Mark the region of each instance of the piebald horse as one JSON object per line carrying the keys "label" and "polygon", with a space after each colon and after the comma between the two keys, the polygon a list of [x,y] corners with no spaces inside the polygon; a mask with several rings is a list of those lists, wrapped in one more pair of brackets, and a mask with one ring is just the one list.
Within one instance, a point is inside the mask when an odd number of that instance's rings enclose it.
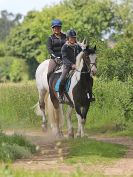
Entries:
{"label": "piebald horse", "polygon": [[[77,118],[78,120],[78,125],[77,136],[79,136],[83,137],[84,135],[84,127],[88,110],[90,105],[90,99],[92,96],[92,88],[93,80],[91,76],[95,75],[97,70],[96,65],[96,46],[93,48],[89,48],[86,44],[82,43],[81,42],[81,46],[83,50],[80,52],[76,58],[76,69],[74,73],[71,78],[71,81],[70,86],[68,92],[69,97],[73,106],[69,105],[68,108],[66,116],[67,120],[68,130],[68,136],[74,136],[74,134],[71,120],[71,116],[73,108],[75,109]],[[51,127],[55,136],[62,136],[62,130],[64,117],[62,105],[58,103],[58,99],[57,98],[53,99],[51,98],[49,92],[49,88],[47,80],[47,75],[49,60],[45,60],[45,61],[41,63],[38,67],[36,71],[36,83],[39,95],[39,107],[41,111],[42,119],[42,127],[45,128],[47,123],[46,116],[46,110],[48,114],[48,119],[52,120],[51,121]],[[56,75],[58,73],[53,73],[53,75],[55,74]]]}

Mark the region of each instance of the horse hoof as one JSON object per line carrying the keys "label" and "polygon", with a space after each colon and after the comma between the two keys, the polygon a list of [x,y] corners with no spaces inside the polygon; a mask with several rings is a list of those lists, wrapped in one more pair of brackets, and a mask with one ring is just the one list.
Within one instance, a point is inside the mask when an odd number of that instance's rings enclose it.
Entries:
{"label": "horse hoof", "polygon": [[62,130],[59,134],[59,138],[61,139],[65,137],[64,136]]}
{"label": "horse hoof", "polygon": [[42,131],[45,132],[47,131],[47,124],[42,124]]}
{"label": "horse hoof", "polygon": [[80,138],[81,136],[80,132],[79,134],[78,132],[76,135],[77,138]]}
{"label": "horse hoof", "polygon": [[68,133],[68,138],[74,138],[74,133]]}

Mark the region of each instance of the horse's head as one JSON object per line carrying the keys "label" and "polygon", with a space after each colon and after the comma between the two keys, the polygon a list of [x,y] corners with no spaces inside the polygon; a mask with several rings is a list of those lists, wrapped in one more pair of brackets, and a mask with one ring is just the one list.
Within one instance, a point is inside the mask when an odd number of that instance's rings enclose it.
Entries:
{"label": "horse's head", "polygon": [[84,62],[86,65],[89,72],[90,70],[90,75],[92,76],[96,74],[97,70],[96,63],[96,45],[94,48],[90,48],[87,46],[86,46],[83,51],[84,52],[83,57]]}

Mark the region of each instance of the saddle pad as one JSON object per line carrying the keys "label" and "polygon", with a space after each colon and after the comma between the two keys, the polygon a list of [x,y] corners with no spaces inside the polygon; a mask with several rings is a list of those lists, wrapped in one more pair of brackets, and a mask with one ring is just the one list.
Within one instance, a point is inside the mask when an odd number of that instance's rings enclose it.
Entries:
{"label": "saddle pad", "polygon": [[[68,92],[70,87],[71,82],[71,78],[68,78],[65,84],[65,92]],[[56,92],[59,92],[60,81],[61,83],[60,79],[58,79],[55,85],[55,88],[54,88]]]}
{"label": "saddle pad", "polygon": [[58,79],[55,85],[55,88],[54,88],[56,92],[59,92],[60,81],[61,83],[60,79]]}

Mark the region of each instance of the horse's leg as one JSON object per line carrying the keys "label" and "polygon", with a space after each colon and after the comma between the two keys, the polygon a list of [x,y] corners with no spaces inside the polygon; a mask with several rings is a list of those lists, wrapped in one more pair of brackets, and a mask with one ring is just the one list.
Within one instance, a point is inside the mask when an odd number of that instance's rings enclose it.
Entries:
{"label": "horse's leg", "polygon": [[44,100],[46,95],[46,91],[45,90],[41,90],[40,92],[39,90],[39,103],[40,109],[42,112],[42,127],[43,131],[46,131],[47,129],[47,121],[45,113],[45,101]]}
{"label": "horse's leg", "polygon": [[81,119],[80,115],[76,114],[78,121],[78,127],[76,135],[76,137],[80,137],[81,135],[81,123],[80,119]]}
{"label": "horse's leg", "polygon": [[78,128],[76,136],[79,137],[84,137],[85,133],[84,132],[84,127],[86,119],[82,119],[80,115],[78,114],[76,114],[78,119]]}
{"label": "horse's leg", "polygon": [[85,136],[84,129],[85,124],[86,120],[87,113],[90,105],[90,101],[87,105],[86,103],[86,106],[80,108],[80,112],[79,109],[77,115],[76,113],[78,120],[78,127],[77,136],[85,137],[83,136]]}
{"label": "horse's leg", "polygon": [[51,102],[51,98],[49,94],[48,101],[48,116],[51,122],[51,126],[53,134],[57,137],[61,137],[62,136],[62,132],[61,130],[63,122],[63,116],[62,107],[63,106],[59,105],[60,104],[56,102],[56,107],[54,106],[52,100]]}
{"label": "horse's leg", "polygon": [[68,106],[66,114],[67,123],[68,131],[68,137],[70,137],[74,138],[74,130],[72,124],[71,117],[73,108],[69,106]]}

